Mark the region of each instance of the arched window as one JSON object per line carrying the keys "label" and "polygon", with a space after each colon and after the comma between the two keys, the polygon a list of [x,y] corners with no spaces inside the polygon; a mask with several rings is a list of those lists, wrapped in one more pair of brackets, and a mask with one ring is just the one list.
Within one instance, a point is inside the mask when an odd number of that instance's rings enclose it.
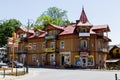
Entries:
{"label": "arched window", "polygon": [[81,47],[83,48],[87,48],[87,41],[86,40],[82,40],[81,43]]}

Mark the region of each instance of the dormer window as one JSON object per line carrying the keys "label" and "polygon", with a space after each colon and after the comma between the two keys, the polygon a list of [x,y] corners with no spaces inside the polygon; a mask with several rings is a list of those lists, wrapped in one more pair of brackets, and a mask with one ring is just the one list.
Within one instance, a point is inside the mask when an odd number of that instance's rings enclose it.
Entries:
{"label": "dormer window", "polygon": [[52,31],[49,31],[49,35],[51,36],[52,35]]}
{"label": "dormer window", "polygon": [[35,36],[39,36],[39,32],[37,32],[36,31]]}
{"label": "dormer window", "polygon": [[87,32],[86,28],[81,28],[80,32],[82,33]]}
{"label": "dormer window", "polygon": [[20,38],[24,38],[28,36],[27,35],[25,32],[24,34],[20,34]]}

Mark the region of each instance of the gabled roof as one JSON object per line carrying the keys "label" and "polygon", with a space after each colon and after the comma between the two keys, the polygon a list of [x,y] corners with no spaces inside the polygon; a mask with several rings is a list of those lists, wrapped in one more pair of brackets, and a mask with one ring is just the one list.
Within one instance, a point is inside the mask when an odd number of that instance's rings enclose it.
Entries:
{"label": "gabled roof", "polygon": [[86,14],[84,10],[84,8],[82,8],[82,10],[81,15],[79,20],[77,20],[77,26],[92,26],[92,25],[88,20]]}
{"label": "gabled roof", "polygon": [[34,32],[38,31],[38,32],[42,33],[46,32],[40,29],[36,29],[38,30],[34,30]]}
{"label": "gabled roof", "polygon": [[36,38],[41,38],[45,36],[46,34],[47,33],[43,33],[41,34],[37,37],[34,35],[30,36],[29,39]]}
{"label": "gabled roof", "polygon": [[37,38],[44,37],[46,33],[45,31],[38,29],[39,30],[35,30],[35,32],[38,31],[39,32],[39,36],[36,37],[35,34],[35,33],[31,36],[29,38]]}
{"label": "gabled roof", "polygon": [[34,30],[29,30],[23,27],[22,27],[17,28],[23,31],[23,32],[34,33]]}
{"label": "gabled roof", "polygon": [[[63,30],[64,30],[64,28],[53,24],[49,24],[45,25],[45,27],[49,25],[54,28],[56,29]],[[44,27],[43,31],[45,29]]]}
{"label": "gabled roof", "polygon": [[60,35],[73,34],[76,26],[74,25],[76,24],[71,24],[73,25],[69,25],[64,28],[64,31],[59,34]]}
{"label": "gabled roof", "polygon": [[110,31],[109,27],[106,23],[106,25],[97,25],[92,27],[92,31],[96,31],[100,30],[105,31],[105,32]]}

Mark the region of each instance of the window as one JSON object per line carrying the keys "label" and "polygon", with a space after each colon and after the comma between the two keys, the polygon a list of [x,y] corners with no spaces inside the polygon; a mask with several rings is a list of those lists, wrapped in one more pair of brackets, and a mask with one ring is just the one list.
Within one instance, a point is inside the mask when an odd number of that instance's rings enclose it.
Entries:
{"label": "window", "polygon": [[42,50],[46,49],[45,48],[45,42],[43,42],[42,45]]}
{"label": "window", "polygon": [[21,50],[24,50],[24,45],[22,43],[21,48]]}
{"label": "window", "polygon": [[39,32],[37,31],[35,34],[35,36],[39,37],[37,36],[39,36]]}
{"label": "window", "polygon": [[20,38],[24,38],[28,36],[27,35],[25,32],[24,34],[20,34]]}
{"label": "window", "polygon": [[32,57],[32,62],[36,62],[36,54],[33,54]]}
{"label": "window", "polygon": [[42,54],[42,62],[45,62],[45,54]]}
{"label": "window", "polygon": [[81,47],[83,48],[87,48],[87,41],[86,40],[82,40],[81,43]]}
{"label": "window", "polygon": [[49,35],[51,36],[52,35],[52,31],[49,31]]}
{"label": "window", "polygon": [[36,50],[37,46],[35,42],[33,45],[33,50]]}
{"label": "window", "polygon": [[84,28],[81,28],[80,32],[84,32],[83,33],[88,31]]}
{"label": "window", "polygon": [[75,64],[76,66],[80,66],[80,58],[75,58]]}
{"label": "window", "polygon": [[53,65],[54,65],[55,58],[55,54],[50,54],[50,64]]}
{"label": "window", "polygon": [[93,66],[93,58],[88,58],[88,66]]}
{"label": "window", "polygon": [[55,46],[55,42],[51,42],[50,44],[50,48],[53,48],[54,50]]}
{"label": "window", "polygon": [[54,35],[58,34],[57,33],[54,29],[53,34]]}
{"label": "window", "polygon": [[64,41],[61,41],[60,44],[60,48],[63,49],[64,49],[65,43],[64,45]]}
{"label": "window", "polygon": [[30,50],[32,49],[32,43],[29,43],[28,47],[29,45],[28,50]]}

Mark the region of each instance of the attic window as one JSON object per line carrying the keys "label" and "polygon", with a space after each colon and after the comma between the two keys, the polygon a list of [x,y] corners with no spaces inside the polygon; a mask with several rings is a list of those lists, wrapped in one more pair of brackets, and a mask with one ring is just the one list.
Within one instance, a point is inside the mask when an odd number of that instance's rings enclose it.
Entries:
{"label": "attic window", "polygon": [[84,28],[80,28],[82,29],[79,31],[83,32],[87,32],[88,31]]}
{"label": "attic window", "polygon": [[71,31],[68,29],[69,30],[64,30],[67,32]]}
{"label": "attic window", "polygon": [[39,36],[39,32],[37,32],[36,31],[35,36]]}

